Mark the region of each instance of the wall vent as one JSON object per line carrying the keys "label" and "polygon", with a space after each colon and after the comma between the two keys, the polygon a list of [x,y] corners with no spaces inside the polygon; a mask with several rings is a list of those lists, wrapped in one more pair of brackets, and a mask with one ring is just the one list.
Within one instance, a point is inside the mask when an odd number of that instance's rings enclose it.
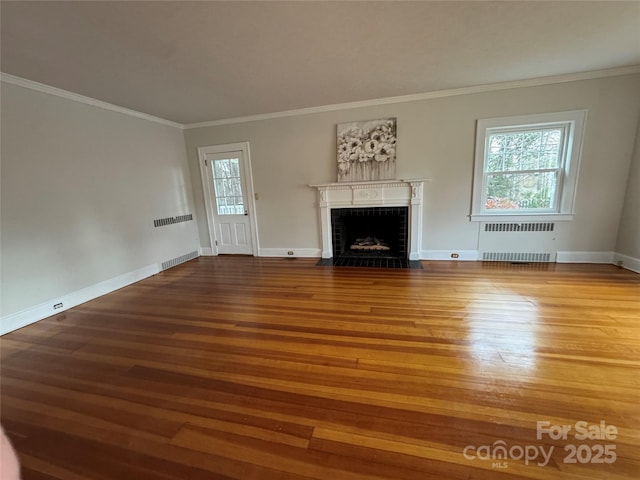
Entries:
{"label": "wall vent", "polygon": [[529,232],[545,232],[554,230],[554,223],[546,223],[489,223],[485,224],[485,231],[498,232],[512,232],[516,231]]}
{"label": "wall vent", "polygon": [[483,262],[484,261],[513,262],[551,262],[551,253],[539,253],[517,252],[483,252],[482,257]]}
{"label": "wall vent", "polygon": [[163,218],[154,220],[154,227],[159,227],[193,220],[193,214],[188,214],[172,217]]}
{"label": "wall vent", "polygon": [[196,251],[191,252],[179,257],[164,262],[160,265],[162,266],[161,270],[166,270],[180,264],[198,257],[199,253]]}

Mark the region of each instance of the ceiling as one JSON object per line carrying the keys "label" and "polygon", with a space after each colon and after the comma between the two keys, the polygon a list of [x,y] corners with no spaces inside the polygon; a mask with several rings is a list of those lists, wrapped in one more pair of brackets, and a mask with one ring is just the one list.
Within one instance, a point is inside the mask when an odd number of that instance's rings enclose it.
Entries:
{"label": "ceiling", "polygon": [[373,2],[182,1],[118,1],[42,2],[1,1],[1,68],[3,72],[179,123],[186,124],[504,82],[636,65],[640,64],[640,2],[520,1]]}

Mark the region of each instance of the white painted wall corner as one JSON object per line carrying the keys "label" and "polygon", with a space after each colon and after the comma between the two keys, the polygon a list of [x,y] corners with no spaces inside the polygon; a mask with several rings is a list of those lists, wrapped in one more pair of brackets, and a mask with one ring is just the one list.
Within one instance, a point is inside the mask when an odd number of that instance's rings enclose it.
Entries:
{"label": "white painted wall corner", "polygon": [[637,273],[640,273],[640,259],[632,257],[618,253],[615,253],[613,263],[619,266],[622,261],[622,267]]}

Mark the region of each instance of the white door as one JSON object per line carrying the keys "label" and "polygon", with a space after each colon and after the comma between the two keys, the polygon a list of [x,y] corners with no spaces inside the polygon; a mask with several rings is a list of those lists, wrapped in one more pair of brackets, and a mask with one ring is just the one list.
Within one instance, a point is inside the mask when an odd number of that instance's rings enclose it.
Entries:
{"label": "white door", "polygon": [[216,254],[254,254],[251,214],[253,207],[253,203],[249,201],[247,184],[250,180],[250,175],[247,179],[245,157],[248,152],[243,150],[225,151],[219,151],[221,147],[205,147],[200,150],[203,172],[206,177],[206,189],[208,221],[211,233],[212,249]]}

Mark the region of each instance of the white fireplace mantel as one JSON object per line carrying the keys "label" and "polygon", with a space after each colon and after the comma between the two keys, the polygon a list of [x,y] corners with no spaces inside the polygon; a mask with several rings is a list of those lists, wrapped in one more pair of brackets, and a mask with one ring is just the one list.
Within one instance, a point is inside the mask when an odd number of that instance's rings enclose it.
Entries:
{"label": "white fireplace mantel", "polygon": [[320,215],[322,235],[322,258],[332,258],[333,254],[331,216],[331,209],[338,208],[370,207],[385,206],[394,207],[409,206],[409,260],[419,260],[422,236],[422,227],[423,189],[424,179],[413,179],[411,180],[387,180],[363,182],[345,182],[311,185],[318,190]]}

